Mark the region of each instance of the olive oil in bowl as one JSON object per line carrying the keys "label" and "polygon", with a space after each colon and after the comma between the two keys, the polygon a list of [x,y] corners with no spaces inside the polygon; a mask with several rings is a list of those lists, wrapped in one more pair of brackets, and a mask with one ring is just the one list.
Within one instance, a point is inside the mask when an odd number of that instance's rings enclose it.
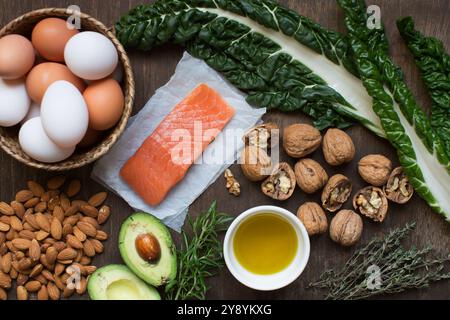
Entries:
{"label": "olive oil in bowl", "polygon": [[278,215],[270,213],[259,213],[248,218],[240,224],[233,238],[233,250],[236,258],[240,265],[250,272],[259,275],[269,275],[277,273],[287,268],[293,261],[297,254],[298,246],[298,241],[297,234],[291,223]]}

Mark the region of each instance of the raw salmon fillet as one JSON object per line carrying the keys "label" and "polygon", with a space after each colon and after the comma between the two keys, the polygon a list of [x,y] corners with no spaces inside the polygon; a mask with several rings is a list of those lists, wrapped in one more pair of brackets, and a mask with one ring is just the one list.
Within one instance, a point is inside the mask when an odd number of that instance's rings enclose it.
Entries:
{"label": "raw salmon fillet", "polygon": [[156,206],[165,198],[167,194],[185,175],[190,167],[226,125],[234,115],[235,110],[227,104],[217,92],[205,84],[201,84],[179,103],[165,118],[156,129],[143,143],[133,156],[125,163],[120,172],[121,176],[136,193],[150,205]]}

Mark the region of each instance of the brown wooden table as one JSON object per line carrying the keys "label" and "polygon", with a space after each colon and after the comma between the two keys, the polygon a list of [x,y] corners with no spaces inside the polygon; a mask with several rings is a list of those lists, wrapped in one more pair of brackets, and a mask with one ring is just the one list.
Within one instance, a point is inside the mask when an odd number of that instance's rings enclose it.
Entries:
{"label": "brown wooden table", "polygon": [[[403,68],[408,83],[413,90],[419,102],[425,109],[429,108],[430,102],[418,71],[395,26],[395,20],[401,16],[412,15],[419,30],[444,40],[446,47],[450,51],[450,21],[447,16],[450,11],[450,0],[372,0],[368,2],[380,6],[390,42],[390,50],[395,61]],[[339,266],[350,256],[354,249],[345,249],[333,243],[327,234],[311,239],[311,253],[308,265],[299,279],[284,289],[272,292],[258,292],[245,287],[236,281],[226,269],[209,282],[211,289],[207,296],[211,299],[322,299],[322,292],[306,288],[308,283],[314,280],[327,268]],[[380,224],[364,219],[364,230],[361,243],[365,243],[375,235],[381,235],[391,228],[401,226],[410,221],[416,221],[418,226],[406,243],[419,246],[434,245],[437,254],[448,254],[450,246],[450,225],[431,210],[417,195],[408,204],[402,206],[390,205],[389,215],[384,223]],[[219,209],[233,215],[237,215],[250,207],[266,204],[280,205],[293,212],[305,201],[319,201],[320,194],[308,196],[298,191],[288,201],[281,203],[272,201],[260,193],[259,184],[246,182],[238,166],[233,166],[232,170],[242,185],[242,197],[235,198],[227,193],[223,179],[219,178],[191,207],[190,212],[194,216],[202,210],[207,209],[213,200],[217,200]],[[150,53],[130,52],[136,83],[136,95],[134,112],[138,111],[157,89],[167,82],[183,52],[182,48],[168,45],[157,49]],[[85,12],[99,19],[107,25],[112,25],[120,16],[139,3],[152,1],[132,0],[109,1],[91,0],[14,0],[0,0],[0,26],[28,11],[45,7],[64,7],[76,3]],[[383,153],[398,163],[394,150],[388,142],[376,137],[363,127],[357,125],[348,130],[355,142],[357,153],[354,161],[337,169],[326,166],[329,175],[340,172],[350,177],[356,191],[365,185],[356,171],[357,160],[368,153]],[[9,201],[14,196],[14,192],[26,186],[26,180],[33,179],[44,182],[51,174],[26,167],[0,151],[0,199]],[[344,32],[343,15],[334,0],[279,0],[285,5],[329,28]],[[119,197],[110,194],[108,201],[113,208],[111,217],[106,226],[106,231],[110,233],[110,238],[106,243],[105,252],[93,261],[98,266],[121,262],[117,244],[118,233],[121,223],[133,210]],[[429,289],[417,290],[382,298],[405,299],[450,299],[450,281],[435,284]],[[89,178],[91,166],[82,169],[68,172],[67,176],[80,178],[84,185],[83,196],[88,196],[103,189]],[[308,118],[299,113],[285,114],[271,111],[263,118],[284,126],[297,122],[309,122]],[[316,152],[312,157],[324,164],[321,152]],[[293,160],[282,154],[282,159],[294,164]],[[16,298],[13,289],[9,298]],[[350,200],[344,207],[351,208]]]}

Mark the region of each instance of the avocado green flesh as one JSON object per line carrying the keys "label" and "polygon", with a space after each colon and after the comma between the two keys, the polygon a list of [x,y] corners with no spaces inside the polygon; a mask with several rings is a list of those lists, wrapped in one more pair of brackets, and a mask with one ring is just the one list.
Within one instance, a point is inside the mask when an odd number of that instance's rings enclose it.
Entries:
{"label": "avocado green flesh", "polygon": [[108,265],[97,270],[90,276],[88,284],[88,291],[92,300],[161,300],[160,296],[157,290],[143,281],[135,275],[125,265]]}
{"label": "avocado green flesh", "polygon": [[[160,286],[165,284],[176,277],[177,265],[175,247],[169,231],[158,219],[147,213],[135,213],[126,219],[121,228],[119,236],[119,248],[122,258],[128,267],[139,277],[148,283],[154,286]],[[161,249],[161,254],[160,258],[157,262],[151,263],[143,259],[139,254],[135,245],[136,238],[142,234],[151,234],[157,239]]]}

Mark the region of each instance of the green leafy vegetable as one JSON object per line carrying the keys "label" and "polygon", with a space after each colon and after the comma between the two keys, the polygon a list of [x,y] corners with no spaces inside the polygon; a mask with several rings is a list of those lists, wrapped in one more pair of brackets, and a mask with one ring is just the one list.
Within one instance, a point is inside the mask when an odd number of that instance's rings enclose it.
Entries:
{"label": "green leafy vegetable", "polygon": [[437,212],[442,214],[450,222],[450,202],[448,197],[450,193],[450,163],[439,137],[432,128],[429,120],[415,100],[411,92],[405,84],[401,70],[393,64],[387,53],[387,41],[385,37],[383,28],[375,29],[369,29],[366,25],[367,18],[364,0],[337,0],[346,14],[345,21],[349,32],[348,37],[361,78],[366,89],[373,98],[373,109],[380,118],[382,126],[389,140],[397,150],[400,162],[418,194]]}
{"label": "green leafy vegetable", "polygon": [[450,272],[446,273],[443,271],[445,262],[450,261],[450,255],[443,258],[427,258],[432,248],[418,249],[414,248],[406,249],[401,245],[401,241],[412,231],[416,224],[412,223],[392,231],[382,239],[374,238],[364,247],[356,251],[343,267],[338,268],[324,272],[317,282],[310,284],[310,287],[327,289],[326,299],[341,300],[349,300],[366,299],[376,295],[397,293],[411,289],[428,287],[431,283],[450,278]]}
{"label": "green leafy vegetable", "polygon": [[349,49],[344,37],[338,33],[327,30],[308,19],[269,0],[160,0],[152,4],[139,6],[133,9],[116,24],[116,33],[119,39],[125,46],[148,50],[158,45],[168,42],[183,44],[191,54],[206,61],[209,65],[223,74],[232,84],[248,93],[248,100],[252,105],[287,111],[301,110],[315,119],[316,126],[321,129],[331,126],[342,127],[348,126],[351,120],[357,120],[378,135],[385,137],[379,119],[371,108],[372,100],[357,77],[353,61],[349,54]]}
{"label": "green leafy vegetable", "polygon": [[424,81],[430,93],[432,101],[431,122],[433,129],[437,132],[444,144],[447,155],[450,157],[450,56],[446,53],[442,42],[436,38],[423,36],[422,34],[414,29],[414,21],[410,16],[397,21],[398,28],[403,38],[406,42],[415,59],[416,63],[420,69]]}
{"label": "green leafy vegetable", "polygon": [[208,288],[205,282],[206,278],[213,276],[223,267],[224,263],[222,251],[222,244],[219,238],[219,233],[226,230],[233,217],[222,213],[217,212],[216,202],[213,203],[207,212],[203,213],[193,221],[189,217],[190,232],[183,230],[182,233],[183,243],[177,253],[179,266],[178,267],[176,278],[166,286],[166,298],[172,300],[178,300],[197,299],[204,300]]}

